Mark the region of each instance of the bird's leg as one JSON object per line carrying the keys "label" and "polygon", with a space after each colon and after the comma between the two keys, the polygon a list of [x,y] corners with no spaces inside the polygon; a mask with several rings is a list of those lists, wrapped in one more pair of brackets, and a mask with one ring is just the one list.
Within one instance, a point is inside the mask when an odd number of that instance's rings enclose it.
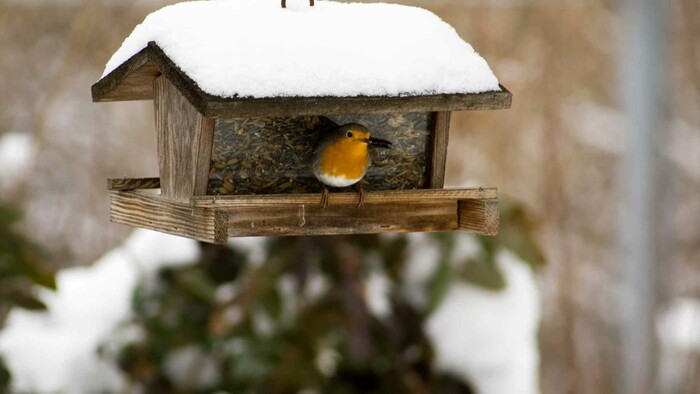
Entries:
{"label": "bird's leg", "polygon": [[364,199],[365,195],[361,182],[358,182],[356,185],[356,189],[358,194],[359,202],[358,200],[357,208],[361,208],[362,207],[364,203]]}
{"label": "bird's leg", "polygon": [[328,206],[329,196],[329,192],[328,188],[324,185],[323,186],[323,190],[321,198],[321,205],[320,203],[321,208],[325,208]]}

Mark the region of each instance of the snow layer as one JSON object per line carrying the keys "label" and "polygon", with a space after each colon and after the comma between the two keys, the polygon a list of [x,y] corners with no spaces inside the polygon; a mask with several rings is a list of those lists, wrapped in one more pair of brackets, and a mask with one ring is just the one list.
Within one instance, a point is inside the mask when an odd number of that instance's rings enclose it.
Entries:
{"label": "snow layer", "polygon": [[281,9],[279,0],[221,0],[185,2],[163,8],[149,15],[131,34],[108,62],[103,77],[153,41],[206,93],[223,97],[328,96],[386,96],[455,93],[474,93],[499,90],[498,82],[485,60],[460,38],[454,29],[431,12],[420,8],[389,4],[351,4],[322,1],[311,7],[304,0],[288,0],[288,9]]}
{"label": "snow layer", "polygon": [[503,291],[490,291],[465,283],[454,283],[448,291],[443,302],[425,323],[424,329],[436,352],[436,366],[441,370],[467,379],[480,394],[531,394],[539,392],[538,374],[539,356],[537,345],[537,329],[540,318],[539,294],[533,273],[527,265],[509,252],[501,252],[497,257],[497,263],[506,280],[507,286]]}
{"label": "snow layer", "polygon": [[680,297],[672,300],[669,306],[657,317],[656,324],[657,335],[660,343],[659,351],[660,355],[659,362],[659,392],[668,393],[680,393],[688,390],[683,385],[692,374],[694,362],[700,352],[700,298]]}
{"label": "snow layer", "polygon": [[10,132],[0,135],[0,169],[0,192],[8,192],[17,186],[17,185],[31,169],[37,150],[36,144],[32,136],[28,133]]}
{"label": "snow layer", "polygon": [[663,346],[674,350],[689,351],[700,353],[700,299],[682,297],[675,299],[668,308],[657,320],[657,334]]}
{"label": "snow layer", "polygon": [[181,265],[194,261],[199,253],[196,241],[144,230],[136,230],[122,246],[108,253],[90,267],[78,267],[60,271],[57,277],[58,290],[54,292],[44,291],[39,295],[49,308],[47,312],[38,313],[15,309],[9,314],[4,330],[0,331],[0,350],[12,374],[13,392],[57,392],[76,393],[99,392],[117,392],[124,389],[124,381],[114,365],[99,358],[97,354],[97,347],[107,338],[114,339],[119,324],[124,322],[129,316],[131,295],[134,287],[143,274],[151,275],[164,265]]}

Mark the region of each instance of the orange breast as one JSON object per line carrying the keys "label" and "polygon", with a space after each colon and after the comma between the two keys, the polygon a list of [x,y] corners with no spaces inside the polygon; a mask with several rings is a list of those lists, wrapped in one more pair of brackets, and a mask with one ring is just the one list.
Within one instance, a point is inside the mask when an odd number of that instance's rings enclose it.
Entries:
{"label": "orange breast", "polygon": [[325,148],[321,156],[321,171],[326,175],[341,177],[348,179],[357,179],[362,177],[368,165],[368,153],[367,144],[349,139],[344,139]]}

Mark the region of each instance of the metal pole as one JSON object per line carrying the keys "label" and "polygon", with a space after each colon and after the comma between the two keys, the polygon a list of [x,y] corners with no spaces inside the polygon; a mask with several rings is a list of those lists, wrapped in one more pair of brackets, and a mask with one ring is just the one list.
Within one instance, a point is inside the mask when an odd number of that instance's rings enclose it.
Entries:
{"label": "metal pole", "polygon": [[628,120],[625,132],[625,144],[626,150],[621,171],[622,199],[622,218],[619,229],[619,249],[622,266],[621,309],[621,393],[626,394],[650,393],[655,391],[656,364],[656,343],[654,325],[655,310],[657,303],[657,240],[656,236],[659,176],[657,147],[661,137],[663,93],[665,89],[663,74],[664,52],[664,2],[656,0],[624,0],[622,9],[623,37],[619,61],[624,105]]}

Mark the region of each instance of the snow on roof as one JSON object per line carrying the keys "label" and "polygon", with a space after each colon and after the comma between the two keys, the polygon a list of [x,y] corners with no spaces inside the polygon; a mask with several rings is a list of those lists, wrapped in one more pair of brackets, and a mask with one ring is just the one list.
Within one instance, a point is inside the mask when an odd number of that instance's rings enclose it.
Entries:
{"label": "snow on roof", "polygon": [[206,93],[221,97],[340,96],[386,96],[471,93],[500,90],[497,80],[484,59],[467,43],[461,39],[453,28],[431,12],[420,8],[383,3],[367,4],[321,1],[311,8],[305,0],[289,0],[286,9],[282,9],[279,0],[220,0],[185,2],[165,7],[149,15],[131,34],[107,63],[103,77],[145,47],[149,41],[155,41],[168,57]]}

